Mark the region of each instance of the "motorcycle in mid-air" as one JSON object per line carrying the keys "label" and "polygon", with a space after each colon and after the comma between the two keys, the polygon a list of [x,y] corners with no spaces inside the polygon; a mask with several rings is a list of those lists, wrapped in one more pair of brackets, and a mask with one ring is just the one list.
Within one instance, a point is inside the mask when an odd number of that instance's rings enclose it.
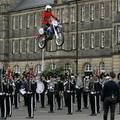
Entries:
{"label": "motorcycle in mid-air", "polygon": [[35,37],[35,41],[36,39],[39,47],[39,48],[43,49],[46,45],[48,40],[52,40],[50,39],[54,38],[57,46],[62,46],[64,42],[64,38],[63,29],[62,25],[59,23],[61,22],[59,22],[53,18],[51,18],[51,23],[46,32],[43,27],[39,28],[38,33],[39,34]]}

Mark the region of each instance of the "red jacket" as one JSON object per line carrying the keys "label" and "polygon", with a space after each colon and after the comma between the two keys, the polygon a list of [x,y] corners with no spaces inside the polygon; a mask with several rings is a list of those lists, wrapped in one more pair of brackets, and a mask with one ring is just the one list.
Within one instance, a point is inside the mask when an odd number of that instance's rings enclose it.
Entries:
{"label": "red jacket", "polygon": [[44,11],[41,16],[42,20],[41,18],[41,24],[50,24],[50,17],[54,17],[52,18],[57,19],[52,13],[53,12],[45,11]]}

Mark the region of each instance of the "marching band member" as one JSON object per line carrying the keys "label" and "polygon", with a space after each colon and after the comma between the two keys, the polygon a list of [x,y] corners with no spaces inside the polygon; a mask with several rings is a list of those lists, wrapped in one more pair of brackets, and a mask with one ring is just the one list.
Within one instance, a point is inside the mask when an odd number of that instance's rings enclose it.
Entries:
{"label": "marching band member", "polygon": [[95,107],[96,109],[96,94],[95,87],[94,80],[93,76],[90,76],[90,79],[89,86],[88,86],[90,91],[89,92],[89,96],[91,108],[91,116],[95,116],[97,113]]}
{"label": "marching band member", "polygon": [[84,109],[88,109],[88,100],[89,90],[88,86],[90,81],[89,78],[89,76],[85,76],[83,79],[83,87],[84,85],[83,90],[83,99]]}
{"label": "marching band member", "polygon": [[4,87],[6,95],[6,104],[7,116],[11,117],[12,113],[12,107],[11,96],[13,92],[13,87],[10,83],[10,80],[6,80],[6,83],[4,85],[5,89]]}
{"label": "marching band member", "polygon": [[14,76],[15,90],[14,99],[15,109],[18,109],[19,107],[19,94],[20,96],[19,92],[21,87],[21,83],[20,79],[18,75],[16,75]]}
{"label": "marching band member", "polygon": [[41,98],[41,108],[44,108],[45,106],[45,95],[47,88],[47,83],[46,79],[44,75],[41,75],[40,81],[43,83],[44,87],[44,89],[42,93],[40,94]]}
{"label": "marching band member", "polygon": [[35,80],[32,80],[31,87],[31,88],[33,92],[33,107],[35,111],[36,108],[36,92],[37,84]]}
{"label": "marching band member", "polygon": [[96,114],[100,112],[99,98],[100,99],[99,97],[101,93],[102,89],[102,85],[99,83],[98,78],[95,74],[94,76],[90,76],[89,91],[90,89],[89,95],[91,107],[91,116],[93,116],[98,115]]}
{"label": "marching band member", "polygon": [[65,77],[67,77],[67,82],[65,86],[65,89],[67,97],[67,103],[68,111],[68,115],[71,115],[73,112],[73,103],[72,99],[73,101],[72,96],[74,89],[74,85],[71,80],[71,76],[69,75]]}
{"label": "marching band member", "polygon": [[57,102],[58,106],[58,110],[62,110],[63,106],[63,95],[64,87],[63,82],[62,82],[60,77],[55,78],[57,79],[55,86],[55,95]]}
{"label": "marching band member", "polygon": [[102,85],[99,80],[98,76],[95,76],[94,81],[95,79],[94,84],[95,84],[96,98],[96,105],[97,107],[96,106],[97,112],[98,113],[100,113],[100,98],[102,90]]}
{"label": "marching band member", "polygon": [[81,108],[81,96],[83,89],[83,83],[82,79],[78,74],[77,78],[76,85],[75,87],[76,91],[77,105],[77,112],[81,112],[82,111]]}
{"label": "marching band member", "polygon": [[34,118],[34,110],[33,99],[33,95],[32,82],[30,78],[30,74],[28,71],[26,78],[27,76],[26,80],[27,78],[27,82],[25,84],[26,97],[27,103],[28,113],[28,117],[26,118]]}
{"label": "marching band member", "polygon": [[47,86],[48,90],[48,99],[49,101],[48,102],[50,106],[50,110],[49,113],[54,113],[53,106],[54,108],[54,91],[55,83],[54,85],[55,80],[53,76],[50,76],[50,79],[48,83],[48,88]]}
{"label": "marching band member", "polygon": [[6,105],[6,96],[4,88],[4,80],[2,78],[0,81],[0,101],[1,115],[1,119],[6,119],[7,118]]}

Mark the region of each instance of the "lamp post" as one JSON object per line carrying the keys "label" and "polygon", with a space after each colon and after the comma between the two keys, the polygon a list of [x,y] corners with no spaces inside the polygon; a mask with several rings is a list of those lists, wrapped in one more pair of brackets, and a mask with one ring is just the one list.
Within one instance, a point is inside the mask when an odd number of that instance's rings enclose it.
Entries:
{"label": "lamp post", "polygon": [[76,66],[76,75],[78,75],[78,56],[79,58],[78,49],[78,0],[75,0],[76,4],[76,61],[75,59]]}

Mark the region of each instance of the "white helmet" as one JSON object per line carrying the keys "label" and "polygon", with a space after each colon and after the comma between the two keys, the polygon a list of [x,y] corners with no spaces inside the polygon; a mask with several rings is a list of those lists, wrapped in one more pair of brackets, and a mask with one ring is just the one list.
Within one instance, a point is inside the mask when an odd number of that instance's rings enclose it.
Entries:
{"label": "white helmet", "polygon": [[52,9],[52,6],[48,5],[46,5],[45,8],[45,10],[50,9]]}

